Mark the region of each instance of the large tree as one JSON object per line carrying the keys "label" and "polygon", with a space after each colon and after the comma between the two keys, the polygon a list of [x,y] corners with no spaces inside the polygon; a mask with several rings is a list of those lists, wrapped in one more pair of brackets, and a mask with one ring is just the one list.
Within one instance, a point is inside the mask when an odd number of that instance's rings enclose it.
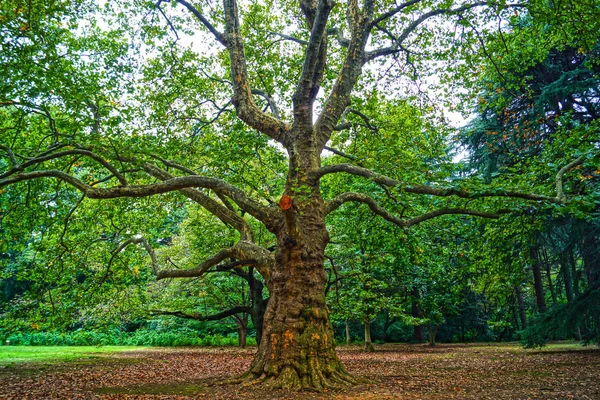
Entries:
{"label": "large tree", "polygon": [[[401,3],[350,0],[337,6],[332,0],[272,1],[239,4],[234,0],[224,0],[222,4],[185,1],[95,4],[12,0],[2,3],[2,75],[7,78],[0,93],[1,159],[0,187],[7,202],[31,202],[30,193],[43,190],[44,182],[57,182],[56,191],[79,190],[86,199],[140,198],[177,191],[238,232],[236,241],[190,269],[163,269],[155,256],[151,264],[157,279],[194,277],[231,260],[256,269],[266,281],[270,297],[264,318],[263,335],[252,365],[242,379],[278,387],[318,389],[354,382],[337,357],[324,292],[325,281],[324,256],[329,239],[324,218],[347,202],[358,202],[393,224],[406,228],[440,215],[461,214],[497,219],[508,198],[564,204],[563,175],[586,160],[582,156],[557,171],[555,195],[527,193],[505,189],[439,184],[427,168],[406,176],[399,169],[385,175],[366,166],[349,153],[328,147],[329,142],[345,146],[338,133],[368,128],[374,135],[383,135],[361,109],[381,78],[387,94],[401,93],[401,79],[426,71],[428,61],[448,61],[449,54],[476,44],[479,35],[513,12],[526,12],[527,3],[507,7],[501,2],[409,0]],[[324,199],[320,181],[333,174],[350,174],[369,183],[371,190],[386,192],[388,200],[380,204],[368,193],[346,192]],[[426,195],[431,208],[404,209],[403,200],[410,195]],[[264,248],[256,239],[260,224],[276,238],[275,249]],[[283,153],[287,171],[269,169],[264,158]],[[354,162],[321,165],[326,149]],[[199,51],[181,44],[180,38],[193,36],[207,43]],[[153,254],[150,241],[133,235],[121,245],[139,244]],[[247,170],[268,175],[257,183],[244,175]],[[557,10],[568,21],[573,10]],[[53,199],[37,200],[54,207]],[[214,148],[226,141],[221,154]],[[112,29],[120,23],[132,29]],[[249,142],[254,150],[244,154]],[[140,31],[141,42],[132,42]],[[273,202],[272,191],[280,191]]]}

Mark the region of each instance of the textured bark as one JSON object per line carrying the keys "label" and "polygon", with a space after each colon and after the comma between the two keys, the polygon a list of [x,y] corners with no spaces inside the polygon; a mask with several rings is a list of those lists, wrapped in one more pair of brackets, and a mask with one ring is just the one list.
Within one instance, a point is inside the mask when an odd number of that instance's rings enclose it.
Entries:
{"label": "textured bark", "polygon": [[369,352],[373,352],[376,350],[375,349],[372,342],[371,335],[371,322],[367,320],[365,320],[364,325],[365,346],[365,351]]}
{"label": "textured bark", "polygon": [[266,387],[317,390],[336,387],[355,382],[343,367],[336,354],[332,327],[329,321],[329,311],[325,302],[325,290],[326,276],[324,266],[324,252],[329,239],[325,224],[325,206],[318,190],[307,181],[305,170],[313,170],[320,165],[319,153],[306,148],[290,149],[290,178],[284,194],[292,198],[292,207],[280,211],[283,215],[281,223],[272,230],[278,240],[274,266],[268,283],[270,296],[264,318],[263,333],[259,348],[248,372],[241,377],[246,384],[262,382]]}

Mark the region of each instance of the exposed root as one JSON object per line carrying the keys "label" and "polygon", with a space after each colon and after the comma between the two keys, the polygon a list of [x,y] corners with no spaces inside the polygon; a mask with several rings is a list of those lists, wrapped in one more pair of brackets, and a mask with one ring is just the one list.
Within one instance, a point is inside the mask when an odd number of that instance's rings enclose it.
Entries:
{"label": "exposed root", "polygon": [[285,366],[278,375],[263,373],[257,376],[250,371],[240,377],[235,379],[235,383],[239,383],[244,387],[259,385],[267,389],[274,390],[280,389],[292,391],[305,391],[320,392],[325,389],[332,390],[341,390],[349,386],[357,384],[361,382],[361,380],[352,376],[342,367],[332,371],[330,370],[327,376],[322,370],[313,370],[301,376],[296,369],[290,366]]}

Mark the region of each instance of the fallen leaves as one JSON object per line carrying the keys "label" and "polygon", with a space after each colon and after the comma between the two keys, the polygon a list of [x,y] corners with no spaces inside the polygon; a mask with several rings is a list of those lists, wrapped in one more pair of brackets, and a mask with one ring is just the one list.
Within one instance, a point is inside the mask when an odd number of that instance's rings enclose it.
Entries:
{"label": "fallen leaves", "polygon": [[222,382],[244,372],[250,365],[255,349],[213,348],[154,349],[114,354],[95,359],[53,364],[24,364],[0,368],[0,399],[202,399],[338,399],[495,399],[600,399],[600,350],[580,348],[558,349],[537,352],[523,350],[514,345],[443,345],[433,348],[420,345],[381,345],[376,353],[364,353],[361,347],[341,347],[338,352],[348,371],[363,378],[365,383],[337,392],[311,393],[293,393],[282,391],[269,391],[258,386],[244,387]]}

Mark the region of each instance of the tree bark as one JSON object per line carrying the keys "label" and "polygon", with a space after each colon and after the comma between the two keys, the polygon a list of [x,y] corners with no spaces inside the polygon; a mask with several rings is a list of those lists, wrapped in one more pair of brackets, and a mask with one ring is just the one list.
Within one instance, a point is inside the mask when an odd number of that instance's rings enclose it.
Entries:
{"label": "tree bark", "polygon": [[247,336],[248,314],[236,315],[235,321],[237,326],[238,336],[238,346],[241,348],[246,348]]}
{"label": "tree bark", "polygon": [[277,237],[278,242],[271,279],[267,282],[270,296],[264,317],[263,332],[259,348],[248,372],[242,376],[242,380],[249,384],[262,382],[266,387],[273,388],[320,390],[337,387],[356,382],[347,372],[335,353],[334,337],[325,300],[326,273],[324,267],[324,251],[329,239],[325,224],[325,206],[317,187],[309,188],[304,172],[318,167],[320,161],[318,152],[299,152],[290,149],[290,178],[280,205],[283,216],[280,225],[269,227]]}
{"label": "tree bark", "polygon": [[[417,318],[423,318],[423,312],[419,306],[418,302],[420,298],[420,292],[415,286],[412,290],[412,317]],[[423,325],[414,325],[414,342],[425,342],[425,333]]]}
{"label": "tree bark", "polygon": [[364,325],[365,345],[365,351],[369,352],[373,352],[376,350],[375,349],[372,342],[371,335],[371,323],[369,320],[365,320]]}

